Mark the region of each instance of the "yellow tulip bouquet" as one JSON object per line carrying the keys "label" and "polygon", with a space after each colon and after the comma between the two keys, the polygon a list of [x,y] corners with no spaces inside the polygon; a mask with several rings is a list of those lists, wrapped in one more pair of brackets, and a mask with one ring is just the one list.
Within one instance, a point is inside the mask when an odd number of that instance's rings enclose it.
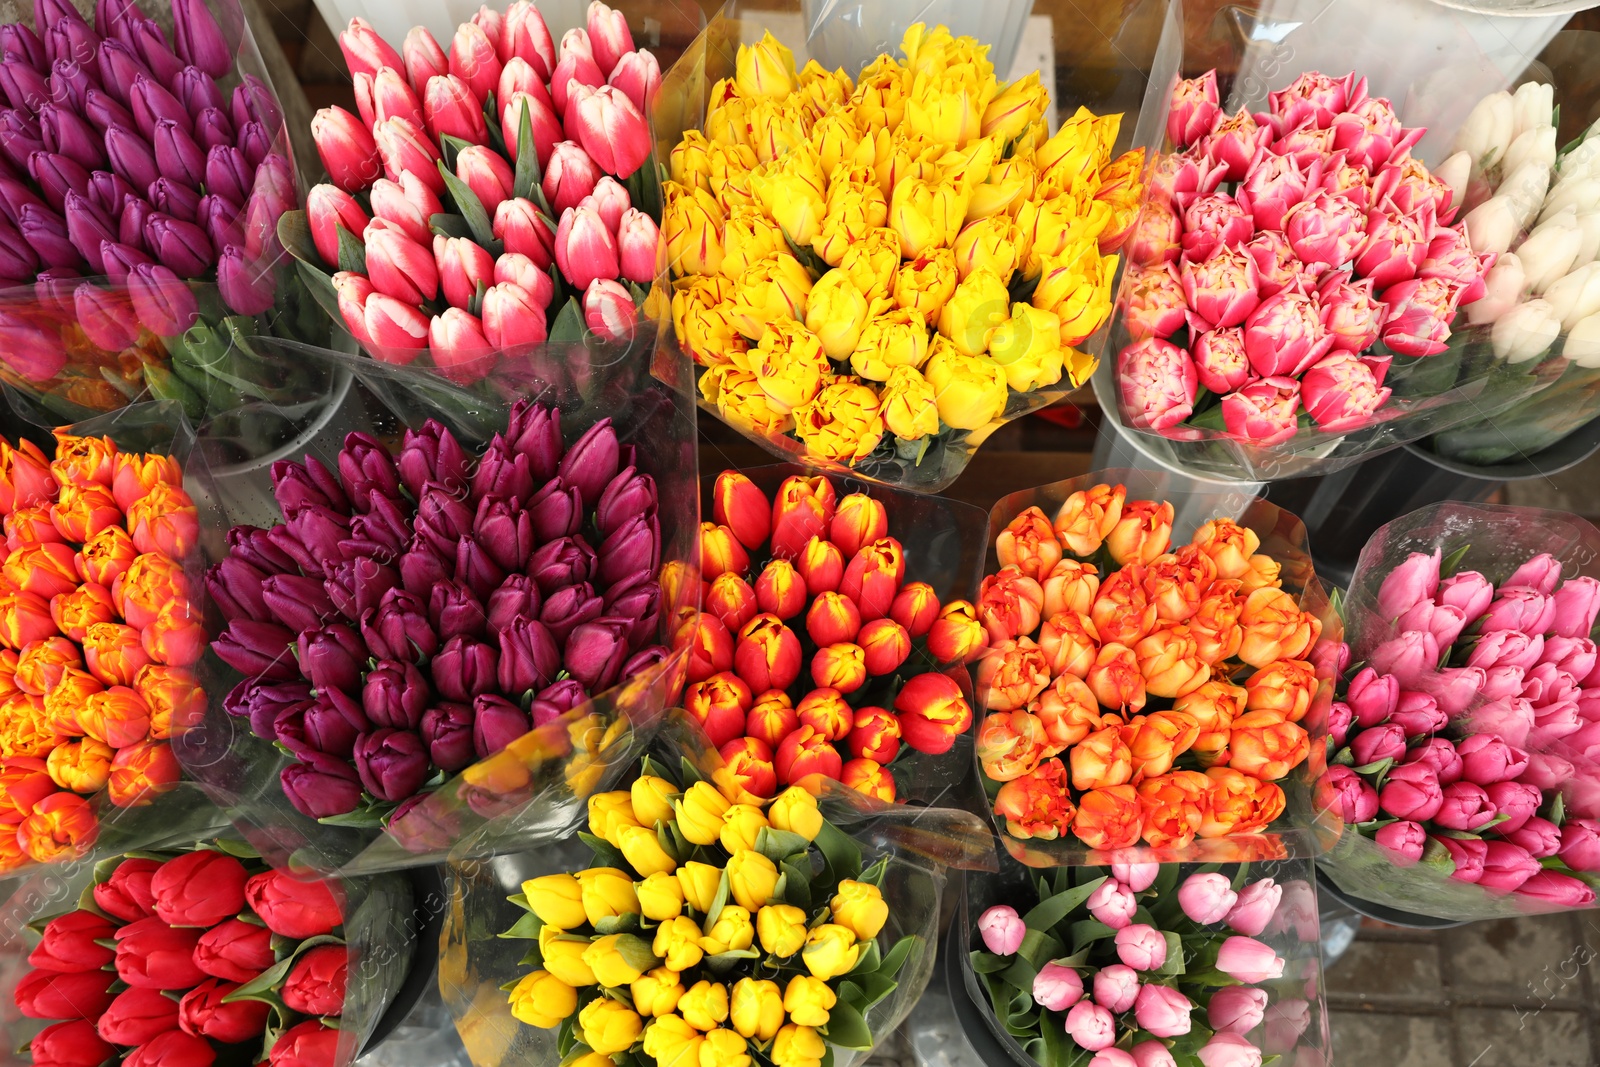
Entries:
{"label": "yellow tulip bouquet", "polygon": [[1049,136],[1049,94],[1036,73],[1002,86],[978,41],[918,23],[906,31],[899,57],[882,53],[854,79],[811,61],[797,72],[792,54],[771,36],[738,48],[734,76],[715,82],[702,128],[687,130],[671,152],[671,180],[665,183],[663,234],[673,281],[673,316],[678,342],[700,367],[700,397],[725,420],[777,450],[886,481],[936,490],[955,478],[969,453],[1000,423],[1053,401],[1088,379],[1097,357],[1079,348],[1109,319],[1118,249],[1132,230],[1142,192],[1143,150],[1112,157],[1122,115],[1097,116],[1082,108]]}
{"label": "yellow tulip bouquet", "polygon": [[823,1067],[833,1063],[834,1047],[869,1050],[874,1042],[866,1014],[896,990],[900,971],[915,952],[920,972],[923,938],[907,934],[884,948],[890,909],[881,889],[890,864],[886,857],[866,869],[858,843],[823,816],[813,795],[795,786],[768,803],[757,801],[726,776],[720,789],[683,760],[682,787],[648,757],[630,789],[594,795],[588,803],[589,833],[578,834],[596,857],[590,869],[532,877],[510,901],[527,911],[503,937],[533,941],[521,964],[532,971],[505,985],[513,1017],[529,1026],[558,1030],[557,1050],[566,1067],[652,1063],[663,1067]]}

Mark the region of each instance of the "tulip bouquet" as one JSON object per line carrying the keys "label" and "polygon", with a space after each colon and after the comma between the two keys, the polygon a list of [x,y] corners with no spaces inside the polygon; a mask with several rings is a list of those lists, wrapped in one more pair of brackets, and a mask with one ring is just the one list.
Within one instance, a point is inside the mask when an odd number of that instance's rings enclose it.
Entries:
{"label": "tulip bouquet", "polygon": [[1363,665],[1347,672],[1330,717],[1330,759],[1321,798],[1349,823],[1345,837],[1326,859],[1326,870],[1350,893],[1420,913],[1460,918],[1593,906],[1600,877],[1600,679],[1591,636],[1600,607],[1600,582],[1585,573],[1563,580],[1564,561],[1544,551],[1526,558],[1524,545],[1539,544],[1538,526],[1549,523],[1549,543],[1570,563],[1579,544],[1596,542],[1596,531],[1572,517],[1525,509],[1484,509],[1447,503],[1407,517],[1379,531],[1362,556],[1346,611]]}
{"label": "tulip bouquet", "polygon": [[[1087,379],[1097,360],[1091,338],[1109,318],[1111,281],[1141,193],[1142,151],[1112,158],[1121,115],[1098,117],[1082,108],[1050,138],[1045,115],[1050,96],[1035,74],[1002,87],[978,42],[918,23],[905,34],[899,58],[882,53],[855,78],[812,61],[797,73],[792,54],[771,36],[739,48],[731,73],[713,86],[701,129],[686,129],[673,150],[662,228],[674,284],[673,315],[678,341],[698,366],[703,405],[768,448],[837,470],[936,491],[955,479],[969,454],[1001,423],[1059,399]],[[708,51],[703,58],[713,67],[726,60]]]}
{"label": "tulip bouquet", "polygon": [[1222,450],[1233,470],[1242,462],[1256,477],[1282,476],[1282,459],[1300,453],[1353,458],[1477,414],[1465,403],[1494,363],[1484,351],[1451,336],[1462,306],[1483,299],[1492,255],[1479,255],[1456,217],[1466,186],[1466,169],[1455,160],[1435,173],[1410,152],[1426,131],[1404,127],[1388,99],[1368,97],[1365,80],[1306,72],[1269,98],[1265,114],[1221,110],[1215,71],[1175,85],[1165,121],[1172,150],[1155,162],[1120,298],[1122,333],[1116,371],[1117,394],[1126,424],[1180,441],[1241,443]]}
{"label": "tulip bouquet", "polygon": [[721,790],[684,762],[681,785],[648,759],[628,790],[596,795],[589,802],[589,834],[580,835],[596,857],[587,869],[528,878],[511,901],[526,912],[504,936],[534,941],[518,965],[519,976],[506,984],[512,1016],[528,1026],[554,1031],[562,1061],[597,1067],[630,1061],[668,1065],[813,1067],[849,1050],[870,1051],[877,1032],[893,1026],[919,992],[931,960],[927,936],[938,905],[921,900],[891,921],[890,902],[908,880],[932,881],[888,855],[865,867],[860,845],[823,816],[813,795],[793,786],[769,802],[752,803],[738,784],[725,778]]}
{"label": "tulip bouquet", "polygon": [[[1600,164],[1600,122],[1559,152],[1552,86],[1530,81],[1513,93],[1499,92],[1481,99],[1456,139],[1456,167],[1468,167],[1471,178],[1464,200],[1466,233],[1475,252],[1497,255],[1483,298],[1465,308],[1469,321],[1489,329],[1496,356],[1516,370],[1504,389],[1512,404],[1484,403],[1487,418],[1437,434],[1429,443],[1441,455],[1475,464],[1492,464],[1542,451],[1599,414],[1600,358]],[[1523,399],[1529,373],[1552,384],[1548,388]]]}
{"label": "tulip bouquet", "polygon": [[[700,551],[704,609],[681,640],[690,647],[684,705],[745,789],[762,799],[820,774],[884,802],[928,797],[952,784],[950,772],[917,755],[939,756],[950,751],[971,724],[970,679],[964,664],[981,646],[982,635],[969,600],[946,599],[920,576],[950,585],[960,559],[941,558],[932,543],[937,534],[961,535],[962,516],[948,504],[912,509],[882,490],[843,495],[826,476],[806,477],[781,467],[751,472],[763,485],[736,471],[723,471],[711,489],[713,522],[701,523]],[[913,539],[911,551],[892,534],[885,496],[894,507],[898,535]],[[926,528],[913,531],[911,520],[921,518]]]}
{"label": "tulip bouquet", "polygon": [[[332,1067],[350,1062],[390,1002],[408,968],[412,946],[395,915],[409,910],[409,888],[402,879],[380,878],[337,882],[303,881],[265,866],[241,841],[224,841],[177,852],[118,855],[98,864],[68,911],[29,918],[17,901],[35,899],[32,892],[19,894],[4,910],[20,932],[2,951],[27,968],[8,992],[24,1018],[49,1023],[22,1046],[36,1064],[92,1064],[118,1057],[135,1067],[209,1067],[237,1050],[270,1067]],[[54,908],[61,906],[61,885],[29,885]]]}
{"label": "tulip bouquet", "polygon": [[1254,1067],[1290,1059],[1300,1050],[1320,1053],[1326,1044],[1319,978],[1317,905],[1311,885],[1303,876],[1280,882],[1245,863],[1230,871],[1214,865],[1193,869],[1172,865],[1131,864],[1102,868],[1059,868],[1049,880],[999,885],[992,878],[968,887],[966,983],[999,1041],[1021,1062],[1109,1067]]}
{"label": "tulip bouquet", "polygon": [[238,525],[229,533],[230,554],[207,573],[206,586],[229,625],[211,647],[226,664],[247,675],[226,698],[224,708],[296,758],[280,774],[284,795],[302,815],[346,825],[381,826],[456,773],[668,657],[657,641],[663,612],[655,482],[604,419],[566,448],[557,410],[519,400],[502,435],[480,456],[471,456],[436,422],[408,432],[397,456],[367,434],[351,433],[333,471],[313,457],[273,465],[274,493],[286,521],[268,530]]}
{"label": "tulip bouquet", "polygon": [[254,61],[253,45],[229,41],[206,0],[171,0],[171,37],[135,4],[99,1],[90,22],[67,0],[36,0],[32,28],[20,22],[0,26],[0,90],[9,105],[0,118],[0,286],[15,287],[0,297],[3,379],[40,403],[50,423],[80,419],[145,396],[179,401],[196,423],[254,405],[225,424],[249,451],[277,442],[306,393],[319,388],[304,369],[288,376],[257,359],[241,338],[264,332],[313,340],[327,335],[322,317],[289,271],[278,275],[277,218],[297,201],[295,177],[282,145],[283,116],[268,84],[239,66]]}
{"label": "tulip bouquet", "polygon": [[547,342],[629,341],[657,268],[659,183],[646,114],[661,79],[653,54],[636,49],[624,15],[596,0],[587,9],[587,27],[567,31],[557,48],[537,6],[520,0],[503,13],[485,7],[457,30],[447,54],[424,27],[413,28],[399,53],[360,18],[353,19],[339,41],[355,83],[359,117],[335,106],[319,111],[311,128],[330,181],[311,190],[304,214],[287,216],[283,236],[313,291],[374,357],[407,365],[426,352],[433,367],[454,380],[472,383],[487,374],[493,353]]}
{"label": "tulip bouquet", "polygon": [[[191,670],[203,651],[205,635],[183,565],[199,534],[198,511],[184,489],[181,463],[172,455],[119,450],[110,437],[61,432],[51,458],[31,442],[0,442],[0,506],[8,553],[0,576],[0,818],[0,871],[80,858],[96,845],[102,819],[135,829],[117,810],[147,807],[179,785],[180,768],[169,741],[200,720],[207,699]],[[192,804],[173,801],[153,824]],[[126,424],[135,408],[109,418]]]}
{"label": "tulip bouquet", "polygon": [[1288,544],[1264,553],[1256,527],[1220,517],[1198,524],[1187,543],[1174,543],[1175,506],[1166,500],[1130,499],[1126,485],[1101,483],[1094,476],[1003,499],[991,514],[996,570],[983,580],[975,616],[987,635],[987,649],[977,666],[978,703],[989,712],[977,729],[976,754],[1006,846],[1025,862],[1049,864],[1058,850],[1034,844],[1071,838],[1093,851],[1130,849],[1143,841],[1158,859],[1182,859],[1193,846],[1208,856],[1251,847],[1286,810],[1285,783],[1295,790],[1326,716],[1326,695],[1312,651],[1322,631],[1318,588]]}

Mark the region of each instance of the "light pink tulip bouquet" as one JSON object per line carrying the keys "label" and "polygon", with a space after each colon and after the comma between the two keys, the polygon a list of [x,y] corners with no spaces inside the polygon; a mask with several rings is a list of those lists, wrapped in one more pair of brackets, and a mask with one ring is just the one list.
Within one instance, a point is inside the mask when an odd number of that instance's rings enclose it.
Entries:
{"label": "light pink tulip bouquet", "polygon": [[503,13],[484,7],[457,30],[446,51],[422,26],[412,29],[398,52],[359,17],[339,37],[352,76],[359,116],[334,106],[318,111],[311,128],[328,178],[282,226],[285,246],[295,253],[312,287],[368,352],[384,362],[408,365],[426,353],[435,368],[460,383],[488,373],[491,353],[552,341],[627,341],[656,272],[661,188],[646,114],[662,78],[654,55],[635,46],[624,15],[597,0],[588,6],[586,28],[571,29],[556,43],[535,4],[519,0]]}
{"label": "light pink tulip bouquet", "polygon": [[1600,882],[1600,672],[1593,635],[1600,610],[1600,580],[1589,573],[1600,533],[1587,523],[1563,513],[1446,503],[1404,517],[1379,530],[1362,555],[1344,611],[1358,666],[1345,665],[1330,723],[1330,761],[1321,797],[1348,825],[1340,844],[1322,862],[1341,888],[1364,899],[1439,918],[1469,918],[1594,906]]}
{"label": "light pink tulip bouquet", "polygon": [[1096,1067],[1174,1067],[1179,1063],[1219,1067],[1256,1067],[1271,1061],[1300,1062],[1300,1051],[1320,1052],[1326,1043],[1319,978],[1317,905],[1305,868],[1284,864],[1192,867],[1188,865],[1124,864],[1108,867],[1058,868],[1051,879],[969,876],[968,907],[973,912],[967,988],[984,995],[994,1036],[1015,1058],[1044,1065],[1068,1063]]}
{"label": "light pink tulip bouquet", "polygon": [[1461,306],[1482,298],[1493,256],[1476,254],[1456,218],[1458,189],[1410,153],[1426,131],[1405,126],[1388,99],[1369,96],[1364,79],[1308,72],[1268,98],[1265,113],[1222,110],[1215,71],[1174,87],[1166,127],[1172,149],[1153,162],[1141,218],[1127,248],[1129,265],[1119,297],[1123,335],[1115,373],[1126,424],[1182,441],[1232,440],[1260,448],[1326,446],[1329,434],[1345,435],[1439,403],[1482,367],[1467,359],[1445,360]]}

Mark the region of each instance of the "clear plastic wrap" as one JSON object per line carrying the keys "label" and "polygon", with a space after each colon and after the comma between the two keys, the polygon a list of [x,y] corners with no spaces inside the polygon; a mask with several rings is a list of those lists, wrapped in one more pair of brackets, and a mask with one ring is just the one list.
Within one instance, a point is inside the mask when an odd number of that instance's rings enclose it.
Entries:
{"label": "clear plastic wrap", "polygon": [[[354,1062],[368,1044],[411,970],[418,925],[411,881],[404,873],[357,878],[340,878],[330,885],[345,911],[342,939],[349,950],[349,976],[339,1028],[338,1051],[328,1067],[342,1067]],[[0,1066],[24,1067],[35,1062],[21,1047],[48,1023],[21,1016],[13,996],[18,983],[31,969],[27,957],[39,940],[39,931],[48,920],[92,902],[92,887],[108,878],[115,863],[82,861],[37,872],[16,885],[10,898],[0,904],[0,1025],[8,1038],[0,1048]],[[144,849],[135,854],[142,858],[167,859],[181,852]],[[225,843],[236,855],[250,851],[241,842]],[[101,857],[103,861],[121,860],[121,853]],[[186,846],[201,835],[190,834]]]}
{"label": "clear plastic wrap", "polygon": [[[326,344],[328,320],[300,283],[275,236],[277,217],[301,197],[279,103],[238,0],[209,0],[198,9],[210,14],[232,59],[231,68],[212,80],[213,65],[186,84],[217,106],[207,129],[239,138],[239,147],[217,140],[234,155],[219,160],[202,202],[197,181],[136,188],[105,162],[83,169],[87,182],[73,192],[79,204],[27,204],[63,232],[41,257],[47,270],[35,284],[0,290],[0,317],[9,338],[0,373],[14,407],[27,419],[47,428],[148,399],[176,400],[207,435],[228,443],[230,463],[257,459],[292,441],[322,414],[335,387],[327,368],[268,368],[242,339],[255,333]],[[82,258],[79,218],[90,216],[107,226],[121,253],[121,275],[98,276],[99,257]],[[124,196],[133,196],[144,214],[178,228],[164,236],[172,271],[125,221]],[[143,0],[127,10],[153,22],[169,43],[177,39],[171,2]],[[139,64],[124,46],[136,36],[110,26],[86,3],[77,7],[127,64]],[[23,2],[0,5],[0,21],[33,25],[36,8]],[[88,59],[85,75],[93,89],[108,68],[132,76],[102,55]],[[160,273],[130,278],[128,266],[155,262]],[[25,172],[8,199],[32,196]],[[60,269],[76,254],[77,266]]]}
{"label": "clear plastic wrap", "polygon": [[[1239,1035],[1266,1054],[1266,1062],[1322,1065],[1332,1062],[1332,1043],[1325,999],[1318,907],[1313,866],[1307,859],[1228,865],[1164,865],[1149,889],[1136,894],[1141,909],[1132,919],[1164,931],[1185,919],[1176,894],[1181,880],[1195,873],[1221,873],[1237,891],[1248,880],[1272,879],[1281,891],[1276,907],[1255,939],[1270,948],[1283,964],[1281,977],[1252,984],[1266,992],[1256,1023]],[[996,875],[967,875],[956,918],[963,948],[972,949],[960,963],[966,989],[995,1039],[1020,1067],[1086,1062],[1093,1054],[1078,1047],[1070,1036],[1060,1039],[1040,1038],[1036,1006],[1029,999],[1002,1020],[995,1011],[991,989],[1008,990],[998,973],[978,973],[973,958],[990,956],[978,928],[978,919],[990,906],[1009,905],[1024,916],[1045,894],[1052,895],[1117,877],[1109,868],[1060,869],[1048,876],[1007,861]],[[1180,1062],[1199,1063],[1197,1033],[1212,1020],[1203,1006],[1214,991],[1238,985],[1218,972],[1187,979],[1184,966],[1196,966],[1205,955],[1215,967],[1216,947],[1235,931],[1212,923],[1210,940],[1184,938],[1183,959],[1176,974],[1156,979],[1186,995],[1194,1005],[1189,1032],[1176,1037],[1170,1053]],[[1087,991],[1097,951],[1101,967],[1118,959],[1095,942],[1111,933],[1080,903],[1061,923],[1028,932],[1040,945],[1025,942],[1012,967],[1041,968],[1051,957],[1039,954],[1051,928],[1065,936],[1054,943],[1084,954],[1086,962],[1077,966]],[[1150,1032],[1139,1030],[1133,1040],[1150,1040]],[[1128,1050],[1125,1040],[1115,1047]]]}
{"label": "clear plastic wrap", "polygon": [[[607,787],[636,756],[682,688],[682,648],[661,661],[523,736],[498,753],[468,766],[383,830],[318,823],[298,813],[283,794],[278,774],[291,760],[214,705],[202,729],[190,731],[179,748],[180,760],[234,818],[242,833],[275,865],[293,862],[321,871],[369,873],[533,847],[557,838],[590,793]],[[472,391],[445,383],[430,371],[392,366],[365,358],[285,346],[280,357],[367,364],[367,373],[390,384],[405,403],[395,414],[403,426],[416,427],[426,415],[437,419],[466,441],[482,442],[495,425],[504,430],[510,405],[525,397],[558,408],[568,444],[603,417],[612,419],[622,446],[636,446],[640,466],[657,480],[662,561],[692,561],[699,524],[693,409],[683,390],[647,377],[635,363],[591,365],[581,361],[582,345],[563,351],[549,346],[525,357],[502,359]],[[238,522],[270,525],[280,520],[276,502],[264,492],[258,500],[232,500],[223,528]],[[661,605],[661,643],[670,645],[679,613],[697,608],[698,587],[686,582],[679,602]],[[214,692],[225,692],[240,676],[209,655],[202,663]],[[448,401],[431,410],[415,405],[418,390],[448,390]]]}
{"label": "clear plastic wrap", "polygon": [[[1427,0],[1329,5],[1306,0],[1232,8],[1214,23],[1186,22],[1180,4],[1142,6],[1165,10],[1162,40],[1134,140],[1158,157],[1170,144],[1166,133],[1171,91],[1178,79],[1216,67],[1224,112],[1265,109],[1269,93],[1286,88],[1302,73],[1318,70],[1336,79],[1351,70],[1368,80],[1369,96],[1388,98],[1406,127],[1428,130],[1411,154],[1435,170],[1454,152],[1453,142],[1482,94],[1516,83],[1557,27],[1525,23],[1534,40],[1512,28],[1496,34],[1497,20],[1445,10]],[[1553,385],[1561,376],[1561,360],[1523,362],[1499,349],[1488,326],[1470,325],[1464,312],[1455,314],[1446,351],[1418,358],[1395,354],[1381,385],[1393,394],[1355,429],[1337,419],[1324,431],[1302,413],[1299,428],[1286,439],[1269,445],[1229,434],[1212,404],[1200,426],[1189,419],[1160,429],[1137,428],[1137,414],[1120,387],[1119,360],[1106,359],[1094,379],[1101,406],[1117,406],[1123,423],[1166,462],[1199,473],[1261,481],[1329,474],[1376,453],[1489,418]],[[1123,352],[1133,342],[1124,313],[1113,322],[1112,352]],[[1388,42],[1420,38],[1435,42],[1429,49],[1397,48]],[[1133,271],[1125,271],[1120,301],[1129,297]],[[1148,199],[1144,218],[1167,208]],[[1466,214],[1464,207],[1453,219],[1458,226]]]}
{"label": "clear plastic wrap", "polygon": [[[1376,649],[1397,635],[1400,623],[1383,616],[1378,599],[1384,578],[1415,552],[1450,558],[1453,575],[1476,571],[1497,587],[1528,560],[1544,552],[1555,558],[1565,579],[1600,577],[1600,530],[1574,515],[1539,509],[1447,502],[1424,507],[1392,521],[1375,532],[1361,553],[1349,593],[1341,605],[1353,664],[1368,663]],[[1568,909],[1574,905],[1517,892],[1498,893],[1450,877],[1456,866],[1444,848],[1430,845],[1418,861],[1403,865],[1371,838],[1345,825],[1340,839],[1318,861],[1323,872],[1347,895],[1415,914],[1451,920],[1476,920]],[[1570,759],[1560,779],[1543,792],[1539,813],[1559,826],[1565,816],[1595,814],[1582,798],[1600,778],[1600,766],[1580,756]],[[1499,732],[1490,715],[1496,704],[1480,689],[1450,713],[1450,724],[1439,734],[1458,742],[1478,731]],[[1524,752],[1549,755],[1566,748],[1562,738],[1540,740],[1530,737],[1526,745],[1513,746]],[[1426,677],[1402,688],[1429,690]],[[1474,638],[1470,631],[1459,638],[1458,651]],[[1594,886],[1596,875],[1579,871],[1578,877]],[[1334,797],[1318,798],[1333,806]],[[1558,864],[1552,857],[1545,868]],[[1453,654],[1447,662],[1460,663]]]}
{"label": "clear plastic wrap", "polygon": [[[69,847],[60,859],[47,866],[74,866],[131,850],[171,847],[226,828],[227,818],[192,781],[186,780],[144,794],[139,804],[125,808],[113,802],[110,788],[103,786],[88,796],[87,812],[95,827],[75,857]],[[75,436],[108,438],[122,451],[172,457],[182,466],[186,489],[197,502],[205,499],[211,475],[201,451],[196,449],[194,434],[177,403],[143,401],[64,428],[60,432]],[[191,590],[200,587],[206,512],[200,512],[202,543],[183,560],[184,574]],[[10,878],[40,866],[24,854],[3,875]],[[74,827],[57,839],[73,840],[81,829]],[[172,723],[172,736],[181,735],[183,723]],[[197,597],[189,609],[198,615],[200,609]],[[14,823],[5,828],[16,836]]]}
{"label": "clear plastic wrap", "polygon": [[[788,0],[776,9],[744,10],[735,4],[716,17],[667,75],[653,117],[657,143],[669,148],[680,144],[688,132],[704,130],[710,92],[718,80],[734,77],[738,48],[756,44],[769,30],[768,17],[799,20],[803,41],[777,30],[798,69],[813,61],[826,70],[839,65],[853,81],[863,63],[882,51],[897,55],[905,28],[920,21],[931,29],[941,22],[942,5],[822,3],[815,5]],[[837,474],[922,493],[939,493],[959,476],[982,443],[1005,424],[1066,399],[1106,348],[1110,316],[1077,344],[1060,348],[1068,368],[1054,383],[1027,392],[1009,387],[999,414],[971,429],[952,428],[948,420],[914,438],[899,438],[884,425],[871,452],[849,463],[820,455],[791,433],[768,429],[735,412],[725,413],[700,390],[701,409],[779,458]],[[1137,107],[1138,97],[1124,88],[1149,68],[1144,52],[1153,42],[1122,41],[1108,49],[1106,35],[1057,30],[1057,60],[1070,69],[1078,58],[1095,69],[1092,76],[1074,81],[1066,92],[1044,85],[1056,114],[1065,118],[1084,104],[1103,117],[1124,107]],[[981,20],[952,6],[951,33],[972,33],[986,47],[1005,47],[1025,21],[1026,7],[985,8]],[[690,364],[692,356],[674,328],[662,338],[662,358]],[[1123,120],[1109,152],[1114,162],[1130,147],[1132,122]],[[1033,293],[1030,283],[1018,272],[1010,294]],[[1081,290],[1075,299],[1094,307],[1095,297]],[[819,259],[812,270],[827,270],[827,264]]]}
{"label": "clear plastic wrap", "polygon": [[[1071,494],[1099,485],[1125,485],[1129,502],[1136,499],[1170,503],[1174,510],[1171,535],[1173,545],[1186,544],[1201,525],[1213,519],[1231,519],[1260,538],[1256,553],[1279,561],[1282,586],[1303,611],[1321,620],[1323,645],[1340,640],[1340,620],[1315,574],[1302,523],[1296,516],[1248,492],[1196,489],[1196,483],[1178,474],[1135,470],[1106,470],[1012,494],[999,500],[990,512],[987,574],[1000,570],[994,546],[996,536],[1017,516],[1032,506],[1052,518]],[[1279,782],[1285,801],[1284,812],[1261,833],[1195,838],[1187,848],[1153,847],[1144,842],[1112,853],[1092,849],[1068,833],[1051,840],[1020,840],[1008,834],[1004,817],[992,815],[1002,843],[1013,858],[1031,867],[1081,866],[1111,863],[1244,862],[1313,858],[1335,841],[1340,822],[1315,802],[1315,785],[1325,769],[1325,742],[1335,680],[1329,658],[1309,649],[1304,658],[1315,664],[1318,691],[1300,724],[1311,740],[1308,757]],[[974,772],[992,793],[999,783],[988,782],[975,758]],[[975,709],[973,730],[976,737],[985,712]],[[1157,700],[1146,707],[1168,706],[1165,700]],[[1239,677],[1247,677],[1252,669],[1245,667]]]}
{"label": "clear plastic wrap", "polygon": [[[574,836],[584,826],[581,819],[567,826],[568,838],[536,851],[450,865],[448,906],[438,981],[459,1033],[476,1067],[504,1067],[511,1064],[555,1065],[562,1061],[557,1031],[525,1025],[512,1016],[504,987],[523,977],[530,968],[520,962],[528,942],[500,936],[528,912],[507,900],[527,880],[549,874],[575,872],[596,865],[593,853]],[[939,851],[952,858],[960,854],[937,846],[939,818],[928,828],[893,811],[864,812],[859,800],[843,797],[850,790],[829,788],[820,803],[823,814],[856,840],[865,864],[887,861],[881,896],[888,905],[888,921],[877,937],[880,946],[888,947],[909,936],[916,940],[898,974],[896,989],[865,1012],[866,1027],[879,1040],[902,1023],[925,988],[934,968],[945,874]],[[870,1057],[871,1051],[831,1047],[837,1067],[852,1067]],[[939,815],[972,818],[966,813],[944,812]],[[615,787],[626,788],[632,772]],[[663,752],[663,759],[676,761],[676,755]]]}

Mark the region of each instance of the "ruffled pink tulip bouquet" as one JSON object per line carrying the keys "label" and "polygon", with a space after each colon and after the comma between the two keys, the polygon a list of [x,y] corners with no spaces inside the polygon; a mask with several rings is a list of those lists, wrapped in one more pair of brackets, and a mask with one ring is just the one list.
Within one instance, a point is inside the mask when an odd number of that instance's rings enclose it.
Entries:
{"label": "ruffled pink tulip bouquet", "polygon": [[36,405],[36,422],[51,427],[150,398],[178,401],[195,423],[227,417],[210,436],[231,439],[246,456],[281,445],[303,411],[292,410],[328,388],[305,367],[288,373],[263,363],[242,339],[265,333],[314,341],[328,336],[325,318],[289,269],[278,269],[277,220],[300,195],[286,149],[282,112],[263,72],[235,0],[100,0],[82,13],[70,0],[35,0],[31,21],[0,24],[0,290],[0,378]]}
{"label": "ruffled pink tulip bouquet", "polygon": [[312,189],[303,212],[286,217],[282,234],[313,291],[372,356],[393,364],[412,364],[420,358],[457,383],[475,383],[494,365],[494,354],[548,342],[629,342],[656,271],[661,188],[646,114],[662,77],[656,58],[635,46],[624,15],[597,0],[587,8],[587,27],[573,28],[556,44],[536,5],[520,0],[503,13],[485,7],[458,28],[447,52],[422,26],[411,30],[399,51],[357,17],[339,38],[354,83],[359,116],[334,106],[318,111],[311,128],[329,181]]}
{"label": "ruffled pink tulip bouquet", "polygon": [[1058,869],[1049,877],[1003,889],[969,875],[968,904],[970,923],[967,987],[977,1004],[993,1009],[987,1019],[995,1036],[1019,1062],[1080,1067],[1261,1067],[1262,1063],[1302,1062],[1301,1054],[1325,1055],[1328,1040],[1320,989],[1317,901],[1304,865],[1130,865]]}
{"label": "ruffled pink tulip bouquet", "polygon": [[[1472,414],[1469,405],[1440,406],[1466,395],[1494,358],[1487,345],[1446,360],[1462,306],[1482,298],[1493,256],[1476,254],[1455,216],[1461,190],[1410,153],[1426,131],[1405,126],[1388,99],[1369,96],[1364,79],[1307,72],[1268,98],[1265,113],[1222,110],[1215,71],[1175,85],[1165,126],[1172,149],[1154,161],[1120,296],[1122,336],[1115,374],[1124,423],[1183,442],[1230,441],[1245,446],[1226,450],[1253,477],[1283,476],[1273,458],[1316,449],[1321,457],[1345,435],[1382,424],[1383,431],[1343,445],[1343,453],[1396,444]],[[1392,421],[1423,410],[1430,414],[1398,427]]]}
{"label": "ruffled pink tulip bouquet", "polygon": [[1600,533],[1581,520],[1556,512],[1446,504],[1416,512],[1381,529],[1363,553],[1344,612],[1360,664],[1346,664],[1331,717],[1329,768],[1322,782],[1322,800],[1348,824],[1338,845],[1320,861],[1342,890],[1364,899],[1440,918],[1473,918],[1594,906],[1600,882],[1600,674],[1593,635],[1600,608],[1600,581],[1578,570],[1593,555]]}

